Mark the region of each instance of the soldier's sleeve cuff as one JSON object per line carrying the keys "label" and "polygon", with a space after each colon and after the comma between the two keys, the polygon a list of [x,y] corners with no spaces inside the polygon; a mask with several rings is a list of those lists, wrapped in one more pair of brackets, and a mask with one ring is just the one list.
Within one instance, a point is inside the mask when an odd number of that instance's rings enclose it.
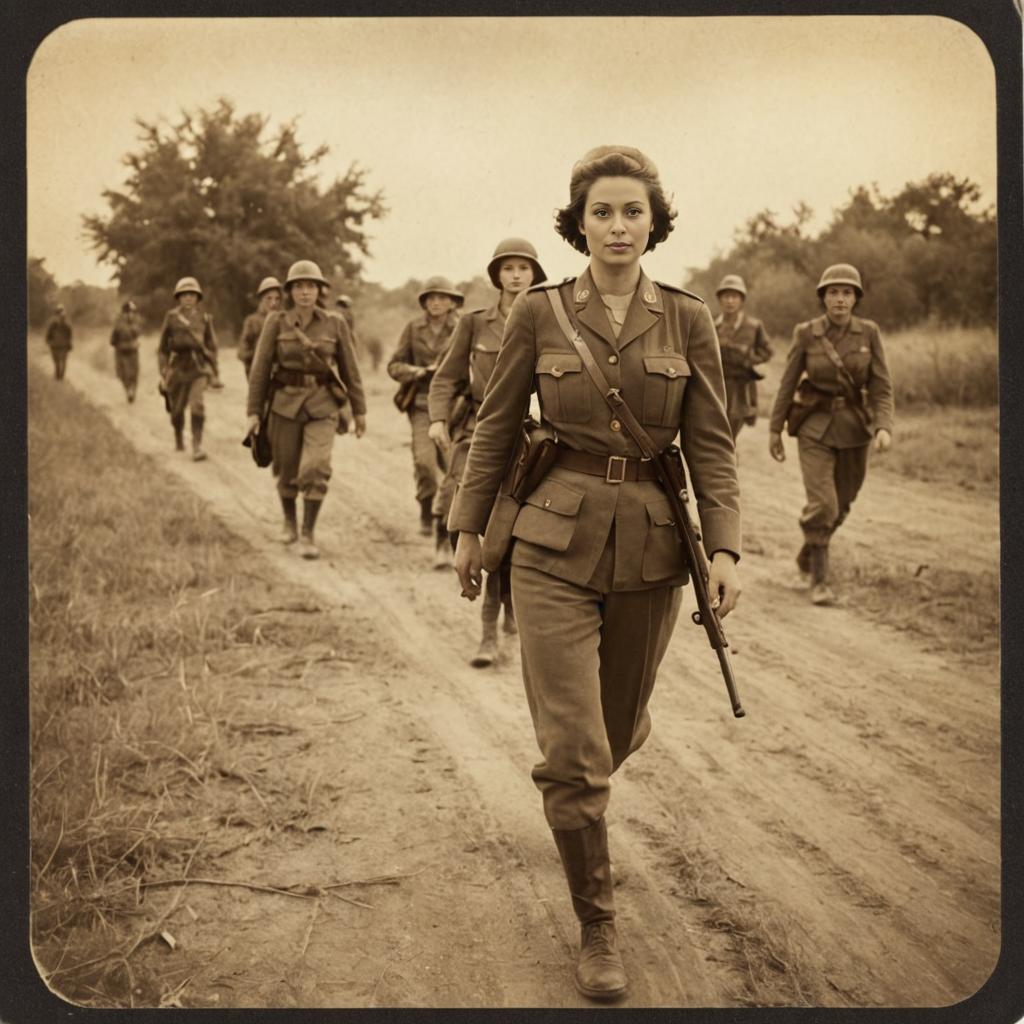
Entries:
{"label": "soldier's sleeve cuff", "polygon": [[467,491],[459,484],[453,499],[447,525],[449,532],[463,532],[483,534],[493,505],[493,499],[488,499]]}
{"label": "soldier's sleeve cuff", "polygon": [[713,508],[700,513],[700,518],[705,551],[709,559],[717,549],[732,552],[739,561],[741,552],[741,533],[740,514],[732,509],[722,508]]}

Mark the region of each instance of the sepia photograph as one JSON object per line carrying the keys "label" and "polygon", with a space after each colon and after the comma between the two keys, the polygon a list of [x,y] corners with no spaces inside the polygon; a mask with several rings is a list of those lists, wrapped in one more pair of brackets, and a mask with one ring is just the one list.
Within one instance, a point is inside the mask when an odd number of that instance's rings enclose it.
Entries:
{"label": "sepia photograph", "polygon": [[53,1011],[134,1009],[939,1008],[966,1002],[987,985],[1005,948],[1000,659],[1000,437],[997,70],[986,43],[965,23],[935,14],[89,18],[65,22],[39,42],[25,76],[27,279],[28,920],[23,938]]}

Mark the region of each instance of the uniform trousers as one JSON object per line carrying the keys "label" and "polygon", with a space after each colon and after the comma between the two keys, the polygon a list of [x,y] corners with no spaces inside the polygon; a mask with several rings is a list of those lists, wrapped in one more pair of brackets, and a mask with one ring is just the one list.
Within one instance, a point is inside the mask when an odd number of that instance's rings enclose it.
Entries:
{"label": "uniform trousers", "polygon": [[207,383],[207,376],[203,375],[190,379],[179,380],[172,374],[168,388],[171,405],[171,418],[174,423],[183,423],[184,412],[187,407],[193,416],[203,417],[205,413],[204,396]]}
{"label": "uniform trousers", "polygon": [[128,349],[116,348],[115,353],[115,368],[117,377],[126,388],[135,387],[138,381],[139,367],[139,355],[137,349]]}
{"label": "uniform trousers", "polygon": [[545,816],[551,828],[573,830],[588,827],[604,815],[610,796],[610,776],[646,739],[652,726],[647,707],[659,665],[665,653],[679,612],[682,589],[676,585],[631,591],[611,591],[614,551],[611,539],[588,585],[579,586],[533,568],[512,564],[511,572],[512,605],[519,625],[524,685],[542,759],[534,768],[531,775],[542,795]]}
{"label": "uniform trousers", "polygon": [[55,379],[60,380],[64,378],[69,349],[50,349],[54,364]]}
{"label": "uniform trousers", "polygon": [[301,408],[296,418],[284,417],[274,412],[270,413],[268,429],[272,453],[272,471],[277,481],[277,489],[282,498],[296,498],[300,491],[306,499],[320,500],[324,498],[332,471],[331,454],[337,427],[337,416],[312,418]]}
{"label": "uniform trousers", "polygon": [[797,441],[801,468],[807,500],[799,519],[807,546],[826,546],[832,534],[845,518],[864,481],[868,458],[869,444],[846,448],[834,448],[799,434]]}
{"label": "uniform trousers", "polygon": [[412,436],[412,453],[414,465],[416,500],[433,499],[438,490],[444,471],[444,462],[436,444],[429,436],[430,419],[427,409],[413,407],[409,412]]}
{"label": "uniform trousers", "polygon": [[734,439],[745,423],[751,423],[757,412],[756,395],[756,383],[746,378],[739,378],[725,377],[726,391],[726,410]]}

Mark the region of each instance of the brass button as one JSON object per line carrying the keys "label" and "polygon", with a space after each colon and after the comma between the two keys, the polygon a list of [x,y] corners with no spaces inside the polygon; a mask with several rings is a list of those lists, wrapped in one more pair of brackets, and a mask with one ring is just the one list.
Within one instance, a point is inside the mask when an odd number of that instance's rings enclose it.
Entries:
{"label": "brass button", "polygon": [[618,356],[614,354],[608,356],[608,363],[613,365],[618,363]]}
{"label": "brass button", "polygon": [[677,371],[675,367],[668,367],[667,372],[668,376],[673,377],[676,375]]}
{"label": "brass button", "polygon": [[544,503],[544,507],[546,508],[550,507],[551,503],[551,499],[545,499]]}
{"label": "brass button", "polygon": [[651,303],[655,302],[655,294],[651,291],[646,291],[643,296],[644,302]]}
{"label": "brass button", "polygon": [[614,419],[610,422],[610,426],[612,430],[617,432],[621,430],[621,423],[616,419]]}

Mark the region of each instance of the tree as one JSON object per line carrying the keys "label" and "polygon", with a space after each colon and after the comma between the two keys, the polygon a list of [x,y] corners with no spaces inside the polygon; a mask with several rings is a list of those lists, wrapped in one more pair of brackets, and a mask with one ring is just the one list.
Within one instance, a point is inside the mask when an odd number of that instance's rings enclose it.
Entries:
{"label": "tree", "polygon": [[146,317],[154,322],[171,303],[174,284],[181,276],[196,276],[203,287],[207,306],[224,326],[236,331],[255,300],[254,289],[264,275],[283,276],[291,262],[304,258],[317,260],[326,277],[348,288],[361,277],[362,258],[369,254],[365,223],[386,214],[382,193],[366,191],[366,172],[353,162],[344,175],[322,190],[315,171],[329,150],[324,144],[306,154],[299,143],[296,121],[287,122],[267,137],[268,119],[256,114],[238,116],[231,101],[222,98],[212,111],[183,112],[180,122],[170,125],[139,120],[141,149],[122,158],[129,172],[123,189],[104,191],[110,214],[84,217],[85,230],[101,260],[113,266],[121,295],[133,297]]}
{"label": "tree", "polygon": [[58,287],[55,279],[45,266],[45,258],[28,257],[28,316],[30,327],[42,327],[48,320],[56,304]]}

